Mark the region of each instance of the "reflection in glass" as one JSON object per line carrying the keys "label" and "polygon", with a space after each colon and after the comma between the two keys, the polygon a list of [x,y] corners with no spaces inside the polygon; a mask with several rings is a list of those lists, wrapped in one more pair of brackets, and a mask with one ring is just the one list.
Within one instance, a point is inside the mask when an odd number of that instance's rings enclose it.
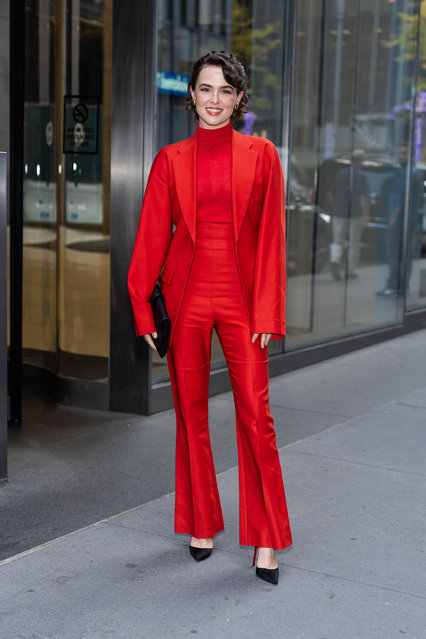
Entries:
{"label": "reflection in glass", "polygon": [[[287,180],[287,257],[288,277],[286,350],[395,324],[402,321],[404,309],[425,304],[426,202],[424,191],[426,175],[425,135],[426,87],[423,54],[424,24],[420,24],[420,58],[416,107],[413,121],[416,38],[419,5],[408,0],[385,2],[362,0],[298,0],[294,28],[288,17],[289,3],[260,2],[176,3],[164,0],[158,3],[157,123],[156,149],[190,135],[194,129],[183,107],[192,60],[209,49],[230,48],[243,59],[250,72],[251,112],[241,128],[242,132],[270,137],[279,149]],[[164,364],[155,359],[153,375],[157,379],[168,376]],[[223,357],[217,342],[213,343],[214,365],[222,365]],[[283,348],[282,341],[271,345],[271,353]],[[294,38],[294,49],[283,46]],[[287,106],[292,100],[291,123]]]}
{"label": "reflection in glass", "polygon": [[109,334],[109,281],[110,259],[109,214],[109,175],[110,49],[111,11],[110,2],[92,0],[78,5],[69,0],[66,4],[66,65],[64,109],[64,213],[60,230],[62,248],[59,273],[60,290],[59,325],[60,372],[65,375],[96,379],[106,378],[108,374]]}
{"label": "reflection in glass", "polygon": [[33,35],[27,40],[26,53],[26,68],[32,71],[26,74],[24,118],[24,164],[23,209],[24,226],[23,237],[23,360],[56,370],[57,308],[56,266],[57,260],[57,170],[58,157],[56,129],[58,112],[55,105],[56,79],[56,58],[58,10],[55,2],[36,3],[32,0],[26,0],[26,30]]}
{"label": "reflection in glass", "polygon": [[[386,3],[360,1],[328,0],[323,4],[302,0],[298,4],[296,34],[292,163],[304,171],[305,195],[295,191],[290,180],[288,311],[287,321],[288,331],[287,348],[356,333],[402,321],[400,270],[404,244],[407,188],[407,165],[402,163],[400,149],[410,147],[411,112],[398,113],[396,107],[410,100],[412,95],[415,41],[406,39],[397,46],[396,37],[404,27],[404,13],[412,18],[416,10],[412,2]],[[398,281],[391,294],[383,294],[389,287],[390,254],[393,271],[398,271]],[[393,215],[400,221],[393,223]]]}
{"label": "reflection in glass", "polygon": [[23,304],[23,343],[25,360],[48,368],[63,375],[91,379],[105,379],[108,375],[109,335],[109,208],[111,27],[112,0],[88,0],[83,3],[26,0],[26,31],[28,35],[26,51],[24,195]]}
{"label": "reflection in glass", "polygon": [[[215,49],[229,49],[242,60],[249,74],[250,112],[246,120],[238,125],[242,133],[267,137],[273,141],[278,148],[284,163],[288,154],[284,147],[285,125],[282,102],[284,70],[283,55],[284,31],[286,24],[287,2],[263,1],[253,0],[249,2],[226,0],[220,3],[209,0],[197,3],[179,3],[179,11],[175,10],[178,4],[167,0],[160,0],[157,4],[157,66],[156,149],[190,136],[195,130],[195,125],[185,108],[188,81],[193,61],[206,52]],[[160,381],[168,376],[166,363],[153,354],[153,381]],[[219,342],[214,334],[212,345],[212,368],[223,367],[224,357]],[[277,352],[282,351],[282,341],[275,341],[272,348]]]}
{"label": "reflection in glass", "polygon": [[[413,194],[410,201],[410,230],[411,236],[408,241],[411,257],[407,256],[408,262],[406,272],[406,308],[411,309],[426,306],[426,68],[424,59],[426,47],[426,31],[423,17],[420,23],[419,44],[419,62],[417,66],[417,91],[415,103],[414,124],[413,165],[413,179],[417,181],[417,186],[411,190]],[[425,16],[426,4],[425,0],[421,0],[420,7],[420,15]],[[403,105],[406,110],[412,105]]]}

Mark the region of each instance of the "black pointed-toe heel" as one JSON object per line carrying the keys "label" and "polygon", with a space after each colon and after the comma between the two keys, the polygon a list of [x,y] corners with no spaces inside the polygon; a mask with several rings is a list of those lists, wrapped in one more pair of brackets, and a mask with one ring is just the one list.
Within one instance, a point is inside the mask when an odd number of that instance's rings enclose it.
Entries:
{"label": "black pointed-toe heel", "polygon": [[[279,568],[271,569],[261,568],[256,566],[256,576],[265,581],[273,585],[277,585],[279,580]],[[253,564],[251,565],[255,566],[256,558],[258,547],[255,547],[254,549]]]}
{"label": "black pointed-toe heel", "polygon": [[191,544],[189,544],[189,550],[191,555],[195,561],[199,562],[204,560],[210,557],[212,553],[213,549],[211,548],[202,548],[191,546]]}

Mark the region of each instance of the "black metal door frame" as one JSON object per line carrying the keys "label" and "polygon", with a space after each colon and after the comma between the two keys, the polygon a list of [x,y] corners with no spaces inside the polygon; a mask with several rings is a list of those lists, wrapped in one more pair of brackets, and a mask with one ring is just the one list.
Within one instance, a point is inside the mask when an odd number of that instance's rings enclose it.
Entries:
{"label": "black metal door frame", "polygon": [[25,88],[24,88],[25,70],[25,0],[11,0],[10,5],[10,192],[9,200],[10,214],[10,335],[9,368],[10,423],[20,424],[22,420],[22,309],[23,243],[23,158],[24,134],[23,129]]}
{"label": "black metal door frame", "polygon": [[7,154],[4,152],[0,152],[0,480],[7,479],[7,443],[8,435],[7,430],[8,426],[7,421],[7,316]]}

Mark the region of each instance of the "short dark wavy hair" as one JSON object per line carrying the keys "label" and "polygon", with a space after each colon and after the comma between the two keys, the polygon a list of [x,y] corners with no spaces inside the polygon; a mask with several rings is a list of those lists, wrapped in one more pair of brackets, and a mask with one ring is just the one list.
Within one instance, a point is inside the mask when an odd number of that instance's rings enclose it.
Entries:
{"label": "short dark wavy hair", "polygon": [[217,66],[221,67],[225,80],[236,89],[238,94],[242,91],[243,95],[239,103],[239,108],[232,113],[231,120],[237,120],[242,117],[244,113],[248,111],[247,79],[245,70],[243,64],[233,55],[226,51],[212,51],[197,59],[193,65],[190,79],[188,85],[188,99],[186,103],[186,110],[193,112],[195,121],[199,121],[199,117],[196,111],[196,107],[193,103],[190,89],[195,90],[196,83],[201,69],[207,66]]}

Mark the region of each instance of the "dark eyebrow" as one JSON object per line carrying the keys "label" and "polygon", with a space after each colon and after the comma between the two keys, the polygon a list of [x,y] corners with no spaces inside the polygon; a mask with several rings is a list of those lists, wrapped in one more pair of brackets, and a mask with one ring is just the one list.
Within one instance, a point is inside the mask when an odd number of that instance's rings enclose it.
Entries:
{"label": "dark eyebrow", "polygon": [[[211,85],[207,83],[202,83],[198,86],[203,86],[211,88],[213,88],[212,85]],[[233,89],[232,85],[223,85],[220,87],[221,89],[226,88]]]}

